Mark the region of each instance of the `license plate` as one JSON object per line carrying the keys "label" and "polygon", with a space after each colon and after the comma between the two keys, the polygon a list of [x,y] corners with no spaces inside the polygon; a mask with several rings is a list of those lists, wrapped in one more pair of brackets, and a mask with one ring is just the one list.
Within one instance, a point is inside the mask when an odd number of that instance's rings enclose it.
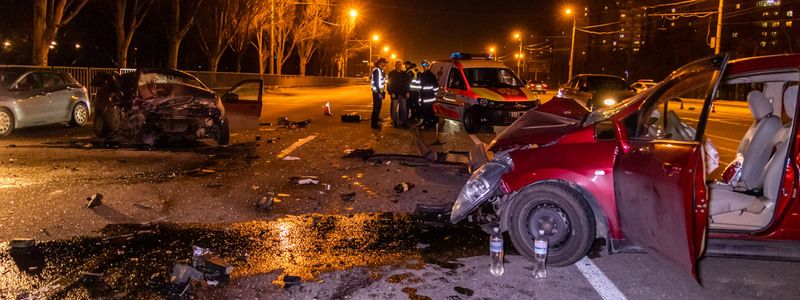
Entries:
{"label": "license plate", "polygon": [[524,112],[510,112],[510,117],[515,118],[515,119],[521,117]]}

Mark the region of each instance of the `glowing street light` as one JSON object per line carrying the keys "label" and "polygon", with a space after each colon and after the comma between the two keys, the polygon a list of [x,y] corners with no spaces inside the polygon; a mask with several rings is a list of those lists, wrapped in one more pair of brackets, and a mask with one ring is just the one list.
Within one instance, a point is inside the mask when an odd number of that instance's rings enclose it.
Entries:
{"label": "glowing street light", "polygon": [[388,46],[384,46],[383,48],[383,52],[385,53],[389,52],[390,48]]}
{"label": "glowing street light", "polygon": [[392,55],[390,56],[392,60],[393,60],[397,59],[397,55],[393,53],[394,54],[390,54]]}
{"label": "glowing street light", "polygon": [[351,18],[354,18],[358,16],[358,11],[355,9],[350,9],[349,14]]}
{"label": "glowing street light", "polygon": [[77,49],[81,49],[81,44],[77,43],[74,45],[75,50],[76,49],[77,51]]}
{"label": "glowing street light", "polygon": [[496,51],[495,47],[489,47],[489,49],[488,49],[490,54],[492,58],[492,60],[496,60],[496,58],[495,51]]}
{"label": "glowing street light", "polygon": [[572,9],[570,8],[566,8],[564,12],[566,14],[564,15],[570,16],[572,13]]}
{"label": "glowing street light", "polygon": [[380,40],[380,36],[376,34],[372,36],[372,40],[375,42],[378,42]]}
{"label": "glowing street light", "polygon": [[13,44],[9,41],[7,40],[3,42],[3,46],[5,47],[9,47]]}

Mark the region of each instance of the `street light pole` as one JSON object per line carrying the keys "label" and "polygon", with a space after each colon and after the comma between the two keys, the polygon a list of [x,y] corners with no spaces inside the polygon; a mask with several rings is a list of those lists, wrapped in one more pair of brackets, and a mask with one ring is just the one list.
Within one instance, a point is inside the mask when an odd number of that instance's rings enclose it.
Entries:
{"label": "street light pole", "polygon": [[[569,62],[568,81],[572,79],[573,75],[573,71],[574,49],[575,42],[576,24],[576,19],[574,15],[573,16],[573,22],[571,38],[570,57]],[[568,9],[568,15],[570,11]]]}
{"label": "street light pole", "polygon": [[723,11],[723,4],[724,0],[719,0],[718,17],[716,31],[716,35],[714,45],[715,43],[715,54],[719,54],[721,50],[722,29]]}

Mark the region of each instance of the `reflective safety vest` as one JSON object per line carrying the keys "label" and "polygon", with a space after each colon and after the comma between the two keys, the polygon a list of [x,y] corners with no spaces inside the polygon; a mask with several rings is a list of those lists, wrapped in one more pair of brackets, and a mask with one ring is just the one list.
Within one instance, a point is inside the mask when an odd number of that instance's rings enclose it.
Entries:
{"label": "reflective safety vest", "polygon": [[386,86],[386,78],[383,70],[377,67],[375,67],[372,72],[370,80],[372,88],[372,91],[377,93],[380,92],[385,92]]}

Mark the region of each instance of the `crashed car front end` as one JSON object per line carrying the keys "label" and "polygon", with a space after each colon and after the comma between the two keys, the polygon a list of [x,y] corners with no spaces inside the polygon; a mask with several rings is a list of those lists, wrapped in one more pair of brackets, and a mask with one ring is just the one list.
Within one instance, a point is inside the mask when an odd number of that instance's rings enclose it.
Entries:
{"label": "crashed car front end", "polygon": [[[502,194],[508,193],[508,188],[504,185],[501,176],[513,169],[513,162],[508,151],[496,153],[493,159],[485,163],[473,173],[462,189],[458,196],[451,213],[451,223],[457,223],[465,218],[482,205],[495,198]],[[484,220],[490,222],[492,220]]]}
{"label": "crashed car front end", "polygon": [[151,144],[154,139],[165,135],[182,136],[188,139],[218,138],[222,134],[224,118],[224,111],[218,99],[212,94],[197,96],[181,96],[137,101],[140,105],[134,105],[131,119],[134,130],[134,136],[142,136],[142,143]]}

